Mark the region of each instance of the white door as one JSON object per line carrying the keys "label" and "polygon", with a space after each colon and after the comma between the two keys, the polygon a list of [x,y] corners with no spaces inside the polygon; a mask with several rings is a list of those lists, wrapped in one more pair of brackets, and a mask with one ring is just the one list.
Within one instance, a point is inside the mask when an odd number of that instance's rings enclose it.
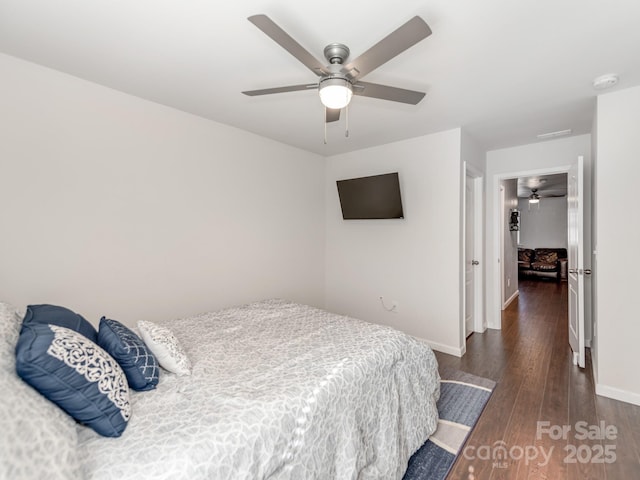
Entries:
{"label": "white door", "polygon": [[475,235],[475,186],[474,179],[467,174],[465,185],[465,337],[468,337],[474,330],[475,293],[475,269],[476,261],[474,257]]}
{"label": "white door", "polygon": [[568,173],[568,268],[569,324],[569,341],[573,354],[573,363],[585,368],[585,337],[584,314],[584,294],[583,235],[583,199],[584,195],[583,186],[583,157],[579,156],[576,164],[571,167]]}

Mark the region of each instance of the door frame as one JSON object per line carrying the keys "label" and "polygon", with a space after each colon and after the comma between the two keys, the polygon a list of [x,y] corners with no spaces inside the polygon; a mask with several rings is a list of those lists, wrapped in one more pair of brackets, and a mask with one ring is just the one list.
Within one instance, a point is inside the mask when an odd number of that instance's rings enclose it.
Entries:
{"label": "door frame", "polygon": [[533,169],[494,174],[493,179],[491,195],[493,196],[493,221],[491,226],[492,244],[493,248],[491,254],[491,265],[493,276],[493,297],[492,308],[488,315],[487,324],[488,328],[497,329],[501,329],[502,299],[503,283],[502,267],[501,236],[503,233],[500,228],[501,224],[501,214],[500,189],[502,181],[521,177],[567,173],[570,171],[571,164],[537,169]]}
{"label": "door frame", "polygon": [[[484,284],[485,278],[484,253],[484,233],[483,229],[484,221],[484,173],[479,169],[464,161],[464,182],[469,177],[473,178],[474,186],[474,242],[473,255],[480,263],[474,273],[474,332],[484,333],[488,325],[484,314]],[[463,242],[462,247],[462,290],[461,294],[462,304],[460,338],[460,345],[466,346],[466,327],[465,322],[466,300],[464,289],[466,282],[466,274],[465,270],[466,258],[465,244],[466,238],[466,225],[463,212],[462,226],[463,230],[462,235]],[[462,204],[464,213],[466,208],[466,188],[462,188],[463,197]]]}
{"label": "door frame", "polygon": [[[584,202],[586,197],[584,189],[584,156],[579,155],[577,164],[573,166],[567,176],[568,199],[568,271],[569,323],[568,333],[570,346],[573,353],[573,363],[584,369],[586,360],[585,355],[585,276],[584,271],[585,248],[586,244],[584,230]],[[577,258],[572,257],[577,251]],[[576,328],[571,328],[574,321]],[[570,306],[575,303],[573,310]],[[577,298],[577,302],[573,301]]]}
{"label": "door frame", "polygon": [[506,195],[505,186],[500,183],[499,186],[499,205],[498,228],[501,233],[500,237],[499,254],[499,258],[498,262],[500,267],[500,309],[502,312],[505,308],[505,304],[507,300],[506,291],[506,286],[503,281],[505,276],[505,262],[501,260],[504,256],[505,246],[505,218],[503,214],[505,207],[505,201]]}

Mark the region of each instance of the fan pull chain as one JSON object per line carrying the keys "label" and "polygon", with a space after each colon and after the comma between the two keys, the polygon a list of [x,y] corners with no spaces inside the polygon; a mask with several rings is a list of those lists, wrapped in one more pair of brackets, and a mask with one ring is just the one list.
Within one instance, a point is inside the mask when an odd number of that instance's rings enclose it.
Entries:
{"label": "fan pull chain", "polygon": [[348,105],[344,108],[345,112],[345,137],[348,138],[349,136],[349,107]]}
{"label": "fan pull chain", "polygon": [[324,111],[324,119],[323,117],[324,125],[324,143],[326,146],[327,142],[327,120],[326,122],[327,114],[327,109],[325,106]]}

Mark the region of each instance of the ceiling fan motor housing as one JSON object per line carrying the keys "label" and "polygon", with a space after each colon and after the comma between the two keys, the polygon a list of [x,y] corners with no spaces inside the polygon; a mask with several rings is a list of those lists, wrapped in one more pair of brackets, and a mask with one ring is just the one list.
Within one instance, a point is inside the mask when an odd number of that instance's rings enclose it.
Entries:
{"label": "ceiling fan motor housing", "polygon": [[331,64],[342,64],[348,58],[350,54],[350,50],[346,45],[338,43],[331,43],[324,48],[324,55],[327,60]]}

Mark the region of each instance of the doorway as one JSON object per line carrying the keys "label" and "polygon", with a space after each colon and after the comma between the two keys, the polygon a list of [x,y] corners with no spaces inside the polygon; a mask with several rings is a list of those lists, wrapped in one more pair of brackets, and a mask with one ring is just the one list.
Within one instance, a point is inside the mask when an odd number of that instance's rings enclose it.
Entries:
{"label": "doorway", "polygon": [[[560,280],[561,271],[559,258],[567,259],[568,237],[567,204],[567,173],[539,173],[507,178],[502,178],[499,185],[500,191],[499,221],[500,227],[500,281],[502,293],[500,307],[503,312],[520,294],[519,283],[521,279],[536,281]],[[537,258],[538,253],[545,258]]]}
{"label": "doorway", "polygon": [[[503,280],[508,276],[502,274],[503,269],[511,267],[510,278],[517,283],[517,254],[513,253],[513,261],[504,258],[503,242],[508,238],[513,240],[506,231],[509,227],[502,221],[507,215],[506,208],[516,208],[517,204],[515,189],[515,182],[512,186],[514,192],[509,203],[502,201],[502,187],[505,181],[528,177],[557,174],[566,174],[572,165],[568,164],[560,166],[538,169],[524,170],[498,174],[492,176],[490,184],[490,190],[492,208],[488,212],[488,225],[491,225],[490,239],[491,245],[492,264],[489,273],[491,293],[487,314],[488,328],[501,329],[501,314],[504,306],[508,299],[503,292],[504,286],[508,281]],[[517,247],[511,251],[516,253]]]}
{"label": "doorway", "polygon": [[[582,165],[584,159],[580,157],[570,165],[541,169],[499,174],[493,176],[490,183],[492,205],[490,218],[488,224],[492,226],[492,246],[495,262],[489,274],[492,289],[491,302],[488,312],[489,327],[501,329],[501,316],[504,297],[502,291],[506,276],[501,275],[501,270],[507,266],[504,252],[500,245],[505,235],[504,230],[500,229],[500,219],[504,212],[504,204],[501,200],[500,187],[506,181],[521,177],[528,177],[561,174],[569,174],[576,165]],[[578,268],[582,271],[582,264],[590,265],[591,246],[590,241],[590,198],[589,183],[585,182],[585,201],[581,202],[584,206],[584,210],[579,216],[584,222],[584,248],[580,249],[581,253],[579,257]],[[585,293],[580,300],[580,305],[585,307],[584,326],[581,330],[587,339],[591,338],[591,304],[590,289],[585,289]],[[517,262],[510,262],[509,266],[517,269]],[[589,341],[585,345],[589,347]],[[566,236],[570,238],[567,232]]]}
{"label": "doorway", "polygon": [[[566,173],[520,177],[515,180],[517,200],[515,214],[518,223],[511,228],[517,244],[518,284],[523,278],[535,281],[553,280],[566,282],[567,278],[568,226],[568,177]],[[538,253],[543,258],[536,258]]]}

